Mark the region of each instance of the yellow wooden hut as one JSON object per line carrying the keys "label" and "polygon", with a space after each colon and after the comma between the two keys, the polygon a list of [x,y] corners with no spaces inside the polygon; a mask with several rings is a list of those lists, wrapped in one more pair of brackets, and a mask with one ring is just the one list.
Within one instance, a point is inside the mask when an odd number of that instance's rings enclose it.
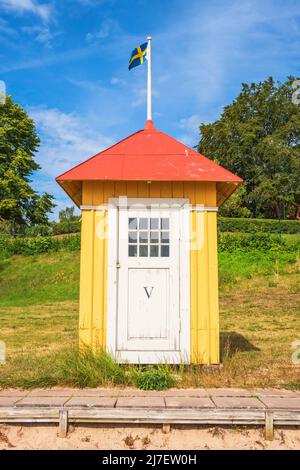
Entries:
{"label": "yellow wooden hut", "polygon": [[148,120],[144,128],[80,164],[58,177],[57,181],[82,212],[79,339],[82,344],[108,351],[120,362],[139,363],[173,363],[218,364],[220,360],[219,349],[218,268],[217,255],[217,210],[243,180],[195,151],[155,128],[152,121]]}

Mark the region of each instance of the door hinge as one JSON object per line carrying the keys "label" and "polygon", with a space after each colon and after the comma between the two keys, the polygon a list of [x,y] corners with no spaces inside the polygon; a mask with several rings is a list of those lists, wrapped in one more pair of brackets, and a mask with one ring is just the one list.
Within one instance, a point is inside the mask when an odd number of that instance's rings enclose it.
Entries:
{"label": "door hinge", "polygon": [[120,262],[117,262],[116,264],[116,268],[119,269],[120,267]]}

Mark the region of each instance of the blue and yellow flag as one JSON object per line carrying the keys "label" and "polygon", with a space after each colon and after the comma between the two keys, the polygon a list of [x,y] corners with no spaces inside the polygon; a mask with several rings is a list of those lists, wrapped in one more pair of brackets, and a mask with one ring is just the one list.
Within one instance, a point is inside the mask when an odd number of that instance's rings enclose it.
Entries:
{"label": "blue and yellow flag", "polygon": [[143,44],[134,49],[131,55],[131,57],[129,63],[129,70],[130,70],[134,67],[139,66],[137,65],[143,64],[144,60],[147,59],[146,53],[147,55],[147,48],[148,44],[147,42]]}

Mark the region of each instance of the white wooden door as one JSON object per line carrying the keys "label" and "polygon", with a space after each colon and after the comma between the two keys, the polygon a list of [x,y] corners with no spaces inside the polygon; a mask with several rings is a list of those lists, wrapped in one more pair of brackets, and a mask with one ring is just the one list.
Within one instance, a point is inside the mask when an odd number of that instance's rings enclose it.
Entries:
{"label": "white wooden door", "polygon": [[180,269],[179,262],[180,258],[179,241],[180,236],[179,217],[179,210],[170,208],[146,209],[129,208],[119,208],[119,249],[118,274],[117,340],[116,354],[119,360],[139,363],[180,362]]}

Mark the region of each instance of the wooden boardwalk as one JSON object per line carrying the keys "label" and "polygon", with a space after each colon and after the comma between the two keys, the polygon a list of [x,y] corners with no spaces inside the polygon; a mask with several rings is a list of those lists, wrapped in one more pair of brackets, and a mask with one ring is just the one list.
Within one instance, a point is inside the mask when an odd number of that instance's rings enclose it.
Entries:
{"label": "wooden boardwalk", "polygon": [[281,390],[259,389],[253,390],[221,389],[173,389],[161,392],[146,392],[134,389],[44,389],[31,391],[5,390],[0,391],[0,423],[57,423],[59,427],[59,433],[61,437],[66,437],[69,423],[111,423],[162,424],[165,432],[169,431],[171,425],[177,424],[202,425],[265,425],[267,439],[273,439],[273,426],[300,426],[300,392]]}

